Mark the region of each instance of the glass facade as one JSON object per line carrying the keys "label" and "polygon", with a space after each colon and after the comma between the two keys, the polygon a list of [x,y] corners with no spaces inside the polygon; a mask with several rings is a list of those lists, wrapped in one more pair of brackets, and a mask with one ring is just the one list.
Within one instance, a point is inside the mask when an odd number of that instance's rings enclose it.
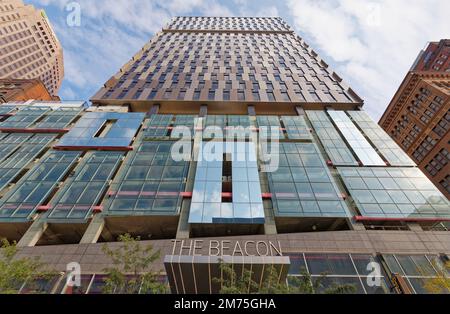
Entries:
{"label": "glass facade", "polygon": [[344,111],[328,111],[329,115],[334,122],[338,129],[344,137],[349,145],[353,151],[358,157],[362,164],[366,166],[385,166],[386,164],[366,139],[349,118]]}
{"label": "glass facade", "polygon": [[[446,219],[450,217],[450,204],[420,171],[411,165],[378,127],[359,111],[307,111],[305,116],[256,115],[253,119],[243,115],[208,115],[202,119],[204,142],[200,145],[207,157],[197,162],[188,160],[174,160],[172,153],[173,148],[179,149],[179,139],[201,130],[193,129],[198,115],[156,114],[146,117],[141,113],[87,112],[79,107],[25,107],[16,110],[16,115],[7,117],[3,124],[29,110],[33,119],[25,119],[32,130],[70,128],[69,132],[56,142],[57,135],[49,133],[0,133],[0,190],[5,190],[6,195],[0,199],[3,218],[26,219],[40,206],[45,205],[50,209],[45,219],[61,221],[85,220],[93,214],[93,207],[107,216],[131,216],[135,215],[164,216],[180,215],[183,199],[190,198],[189,222],[193,224],[236,223],[263,224],[266,219],[264,209],[276,217],[311,218],[348,218],[356,215],[379,218],[421,218]],[[250,139],[250,133],[264,138],[262,127],[274,127],[279,141],[278,164],[267,172],[262,172],[261,145],[256,146]],[[50,169],[54,166],[61,170],[51,175],[48,182],[40,182],[54,192],[28,199],[24,195],[37,188],[39,182],[31,177],[37,169]],[[73,158],[51,159],[42,156],[53,144],[55,148],[73,150]],[[191,156],[194,145],[194,137],[185,142]],[[385,165],[378,152],[391,164],[398,163],[402,165],[396,167]],[[188,179],[188,172],[192,163],[195,177]],[[216,160],[208,160],[208,151],[212,144],[215,149],[209,152]],[[64,167],[74,167],[74,172],[68,176]],[[118,152],[111,149],[126,147],[128,152]],[[19,181],[11,190],[7,190],[9,183]],[[225,138],[217,137],[222,132],[231,132]],[[67,153],[50,151],[52,157]],[[213,133],[204,132],[207,127],[213,127]],[[176,130],[180,125],[188,134]],[[61,179],[57,174],[63,175],[63,184],[57,184]],[[380,163],[376,168],[365,166]],[[214,137],[216,142],[205,142]],[[346,202],[346,193],[352,198]],[[333,164],[325,161],[328,156]]]}
{"label": "glass facade", "polygon": [[92,211],[94,206],[99,205],[111,179],[116,171],[120,162],[125,154],[117,152],[88,152],[81,162],[75,168],[73,177],[68,179],[64,187],[56,194],[51,203],[52,207],[47,218],[54,219],[86,219]]}
{"label": "glass facade", "polygon": [[308,117],[320,141],[328,155],[330,159],[334,165],[350,165],[354,166],[358,165],[356,160],[337,130],[336,129],[325,112],[323,111],[306,111]]}
{"label": "glass facade", "polygon": [[154,142],[144,142],[140,143],[135,151],[128,156],[121,168],[121,172],[111,186],[107,203],[107,215],[178,215],[180,211],[182,197],[181,193],[185,191],[186,180],[188,175],[189,163],[186,161],[176,161],[171,156],[171,151],[175,142],[170,141],[160,142],[156,141]]}
{"label": "glass facade", "polygon": [[287,138],[291,140],[310,140],[312,139],[310,131],[306,124],[305,118],[302,116],[283,116],[281,118],[285,127]]}
{"label": "glass facade", "polygon": [[280,143],[279,167],[276,171],[268,173],[269,188],[272,193],[272,198],[275,215],[285,217],[348,217],[349,213],[328,169],[315,144],[311,143]]}
{"label": "glass facade", "polygon": [[[368,268],[368,264],[376,262],[379,263],[379,258],[366,254],[340,254],[334,253],[330,254],[308,253],[289,254],[291,262],[288,278],[288,284],[295,285],[294,277],[300,277],[309,274],[312,280],[317,286],[316,293],[326,293],[337,286],[350,286],[353,294],[385,294],[390,293],[388,281],[384,274],[374,275],[372,267]],[[374,284],[374,279],[379,279],[380,285]]]}
{"label": "glass facade", "polygon": [[450,203],[419,169],[415,168],[399,168],[395,167],[377,168],[370,167],[360,168],[349,168],[339,167],[338,171],[344,182],[357,207],[363,216],[372,217],[398,217],[405,218],[409,217],[424,218],[434,218],[438,217],[445,218],[450,218]]}
{"label": "glass facade", "polygon": [[24,107],[18,110],[14,115],[9,117],[6,121],[0,122],[0,129],[4,128],[19,129],[23,129],[27,128],[31,126],[48,112],[50,108],[42,107],[33,107]]}
{"label": "glass facade", "polygon": [[4,158],[0,162],[0,190],[6,187],[10,183],[39,155],[46,149],[48,145],[56,136],[49,134],[37,134],[33,135],[27,134],[11,134],[2,139],[0,146],[2,149],[0,156]]}
{"label": "glass facade", "polygon": [[[62,138],[58,144],[61,147],[127,147],[131,144],[132,140],[140,127],[145,115],[142,113],[126,113],[104,112],[87,112],[83,116],[67,134]],[[104,128],[105,132],[102,134],[101,129]]]}
{"label": "glass facade", "polygon": [[367,137],[374,145],[377,149],[392,166],[414,166],[416,165],[408,155],[394,142],[390,136],[363,111],[349,111],[347,112],[353,120]]}
{"label": "glass facade", "polygon": [[37,165],[20,180],[9,193],[6,194],[0,201],[0,219],[6,218],[15,219],[28,220],[37,209],[55,190],[58,184],[68,172],[81,154],[78,152],[57,152],[53,151],[48,153],[38,165]]}
{"label": "glass facade", "polygon": [[[152,116],[146,120],[143,133],[145,138],[150,139],[159,139],[178,138],[186,134],[181,134],[184,128],[186,128],[190,130],[190,134],[192,135],[192,131],[194,126],[195,120],[198,117],[194,115],[165,115],[157,114]],[[182,127],[183,129],[177,131],[176,127]]]}
{"label": "glass facade", "polygon": [[[264,210],[262,200],[261,187],[259,178],[255,144],[246,142],[209,142],[202,145],[201,157],[197,163],[196,172],[189,218],[189,223],[229,223],[264,224]],[[224,173],[224,156],[229,155],[228,160],[231,164],[231,175],[232,195],[232,201],[224,202],[222,197]]]}
{"label": "glass facade", "polygon": [[[425,294],[432,293],[426,287],[427,282],[431,279],[445,274],[446,276],[450,275],[450,270],[443,265],[442,261],[438,256],[428,255],[405,255],[383,254],[383,258],[389,271],[394,274],[398,274],[405,278],[408,284],[412,289],[413,292],[419,294]],[[442,286],[440,293],[446,294],[450,294],[450,289],[446,289]]]}

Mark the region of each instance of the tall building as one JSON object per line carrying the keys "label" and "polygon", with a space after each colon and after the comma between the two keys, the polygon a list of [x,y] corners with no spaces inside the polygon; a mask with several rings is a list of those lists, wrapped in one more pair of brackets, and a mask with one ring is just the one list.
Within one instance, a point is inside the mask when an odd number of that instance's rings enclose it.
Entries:
{"label": "tall building", "polygon": [[[239,18],[177,17],[159,33],[92,97],[93,106],[87,109],[45,104],[2,106],[4,121],[0,123],[3,149],[0,209],[0,236],[18,241],[21,256],[38,256],[58,271],[65,272],[69,263],[80,263],[83,293],[98,293],[104,283],[104,269],[112,263],[102,250],[104,243],[112,243],[125,232],[161,251],[161,257],[152,268],[162,271],[173,293],[213,293],[220,288],[214,279],[220,276],[219,265],[221,258],[238,270],[251,269],[257,282],[271,266],[280,270],[280,280],[288,280],[308,270],[314,279],[326,273],[326,284],[351,284],[357,293],[425,293],[424,282],[437,274],[439,265],[450,256],[450,239],[447,224],[450,220],[450,204],[393,140],[362,110],[363,102],[319,56],[279,18]],[[46,285],[40,285],[45,292],[70,293],[63,276],[56,276]],[[23,151],[35,153],[21,158]]]}
{"label": "tall building", "polygon": [[0,104],[3,103],[18,101],[39,100],[46,101],[59,100],[59,98],[51,95],[43,84],[39,79],[31,79],[27,80],[13,79],[0,79]]}
{"label": "tall building", "polygon": [[410,71],[422,71],[445,72],[450,72],[450,39],[443,39],[438,42],[432,42],[428,43],[427,48],[419,53],[419,54]]}
{"label": "tall building", "polygon": [[450,200],[450,65],[449,61],[450,51],[450,40],[446,39],[436,43],[430,43],[425,52],[421,52],[412,68],[405,78],[379,122],[382,127],[413,160],[417,163],[419,167],[445,196]]}
{"label": "tall building", "polygon": [[44,11],[35,8],[31,5],[26,5],[20,0],[0,0],[0,78],[27,79],[40,79],[52,95],[57,95],[64,76],[63,54],[62,47],[56,36]]}

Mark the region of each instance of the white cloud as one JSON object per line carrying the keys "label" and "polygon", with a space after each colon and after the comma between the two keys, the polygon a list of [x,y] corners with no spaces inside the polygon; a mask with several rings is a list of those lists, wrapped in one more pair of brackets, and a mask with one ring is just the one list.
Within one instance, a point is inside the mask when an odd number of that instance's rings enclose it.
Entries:
{"label": "white cloud", "polygon": [[308,0],[288,0],[287,4],[293,17],[295,29],[308,37],[310,46],[319,48],[321,55],[324,59],[332,58],[337,65],[336,71],[340,73],[349,84],[355,88],[366,101],[366,110],[375,118],[379,118],[383,112],[421,49],[425,46],[426,42],[448,37],[450,28],[448,13],[450,9],[450,2],[434,0],[374,0],[370,1],[346,0],[339,1],[327,0],[316,1]]}

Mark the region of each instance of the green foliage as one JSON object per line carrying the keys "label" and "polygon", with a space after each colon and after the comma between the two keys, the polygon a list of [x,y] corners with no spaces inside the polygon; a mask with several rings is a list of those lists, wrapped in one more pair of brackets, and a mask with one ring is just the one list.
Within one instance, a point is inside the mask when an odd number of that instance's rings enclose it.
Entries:
{"label": "green foliage", "polygon": [[50,279],[54,274],[50,272],[41,271],[43,265],[39,262],[39,258],[16,258],[18,251],[15,243],[10,243],[5,239],[0,240],[0,294],[17,294],[24,283],[27,281],[29,290],[33,290],[33,284],[39,279]]}
{"label": "green foliage", "polygon": [[151,245],[142,248],[140,242],[140,238],[133,238],[130,234],[126,234],[119,237],[119,241],[121,242],[121,246],[115,249],[111,249],[108,245],[104,244],[103,252],[110,257],[114,266],[109,268],[104,269],[106,275],[104,292],[108,294],[135,294],[139,293],[148,294],[148,293],[155,294],[167,293],[168,287],[159,281],[159,274],[151,270],[152,265],[160,256],[160,251],[154,252]]}
{"label": "green foliage", "polygon": [[[434,260],[433,265],[437,272],[436,276],[432,278],[426,279],[423,287],[428,293],[432,294],[436,294],[449,293],[450,291],[450,275],[449,277],[450,269],[450,262],[446,262],[445,264],[441,264]],[[423,273],[425,272],[419,269],[419,272]]]}
{"label": "green foliage", "polygon": [[340,285],[334,284],[330,286],[325,286],[324,281],[327,275],[322,273],[322,276],[312,279],[311,275],[305,270],[302,271],[301,276],[293,277],[289,277],[289,286],[284,280],[280,280],[280,271],[275,267],[266,267],[263,279],[260,283],[256,282],[254,276],[253,272],[248,269],[244,269],[241,276],[237,274],[232,265],[221,262],[220,266],[221,278],[213,278],[213,282],[221,286],[220,294],[246,294],[250,293],[257,294],[313,294],[317,293],[334,294],[348,294],[357,292],[355,285]]}

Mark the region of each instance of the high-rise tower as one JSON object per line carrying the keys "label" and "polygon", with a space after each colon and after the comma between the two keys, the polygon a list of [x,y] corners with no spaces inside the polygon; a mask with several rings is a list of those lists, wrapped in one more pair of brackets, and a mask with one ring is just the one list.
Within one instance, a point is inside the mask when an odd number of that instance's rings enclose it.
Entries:
{"label": "high-rise tower", "polygon": [[55,34],[46,15],[44,10],[39,10],[30,5],[24,5],[23,0],[0,0],[0,78],[23,79],[34,79],[39,78],[53,96],[57,95],[64,76],[63,54],[62,47]]}
{"label": "high-rise tower", "polygon": [[[37,132],[48,116],[69,115],[63,124],[45,124],[48,132],[56,132],[44,146],[52,148],[27,172],[17,171],[24,177],[7,180],[0,203],[0,236],[18,240],[26,255],[42,255],[46,252],[62,252],[48,262],[61,272],[68,260],[80,263],[83,274],[83,292],[96,292],[102,284],[102,272],[109,261],[102,252],[103,242],[115,242],[119,235],[128,233],[161,250],[161,258],[154,267],[163,269],[174,293],[217,293],[220,258],[230,263],[238,270],[251,269],[258,281],[270,265],[281,270],[279,279],[302,275],[302,267],[315,278],[327,273],[327,283],[351,284],[357,293],[423,292],[423,278],[416,267],[426,270],[431,278],[436,275],[435,265],[449,257],[450,247],[447,224],[450,220],[450,204],[392,139],[362,110],[363,102],[319,56],[279,18],[177,17],[159,33],[92,97],[93,106],[81,112],[31,106],[9,108],[0,127],[5,132]],[[382,265],[377,286],[367,283],[373,261]],[[28,111],[40,116],[34,122],[22,123],[19,118]],[[61,285],[58,292],[69,291]]]}

